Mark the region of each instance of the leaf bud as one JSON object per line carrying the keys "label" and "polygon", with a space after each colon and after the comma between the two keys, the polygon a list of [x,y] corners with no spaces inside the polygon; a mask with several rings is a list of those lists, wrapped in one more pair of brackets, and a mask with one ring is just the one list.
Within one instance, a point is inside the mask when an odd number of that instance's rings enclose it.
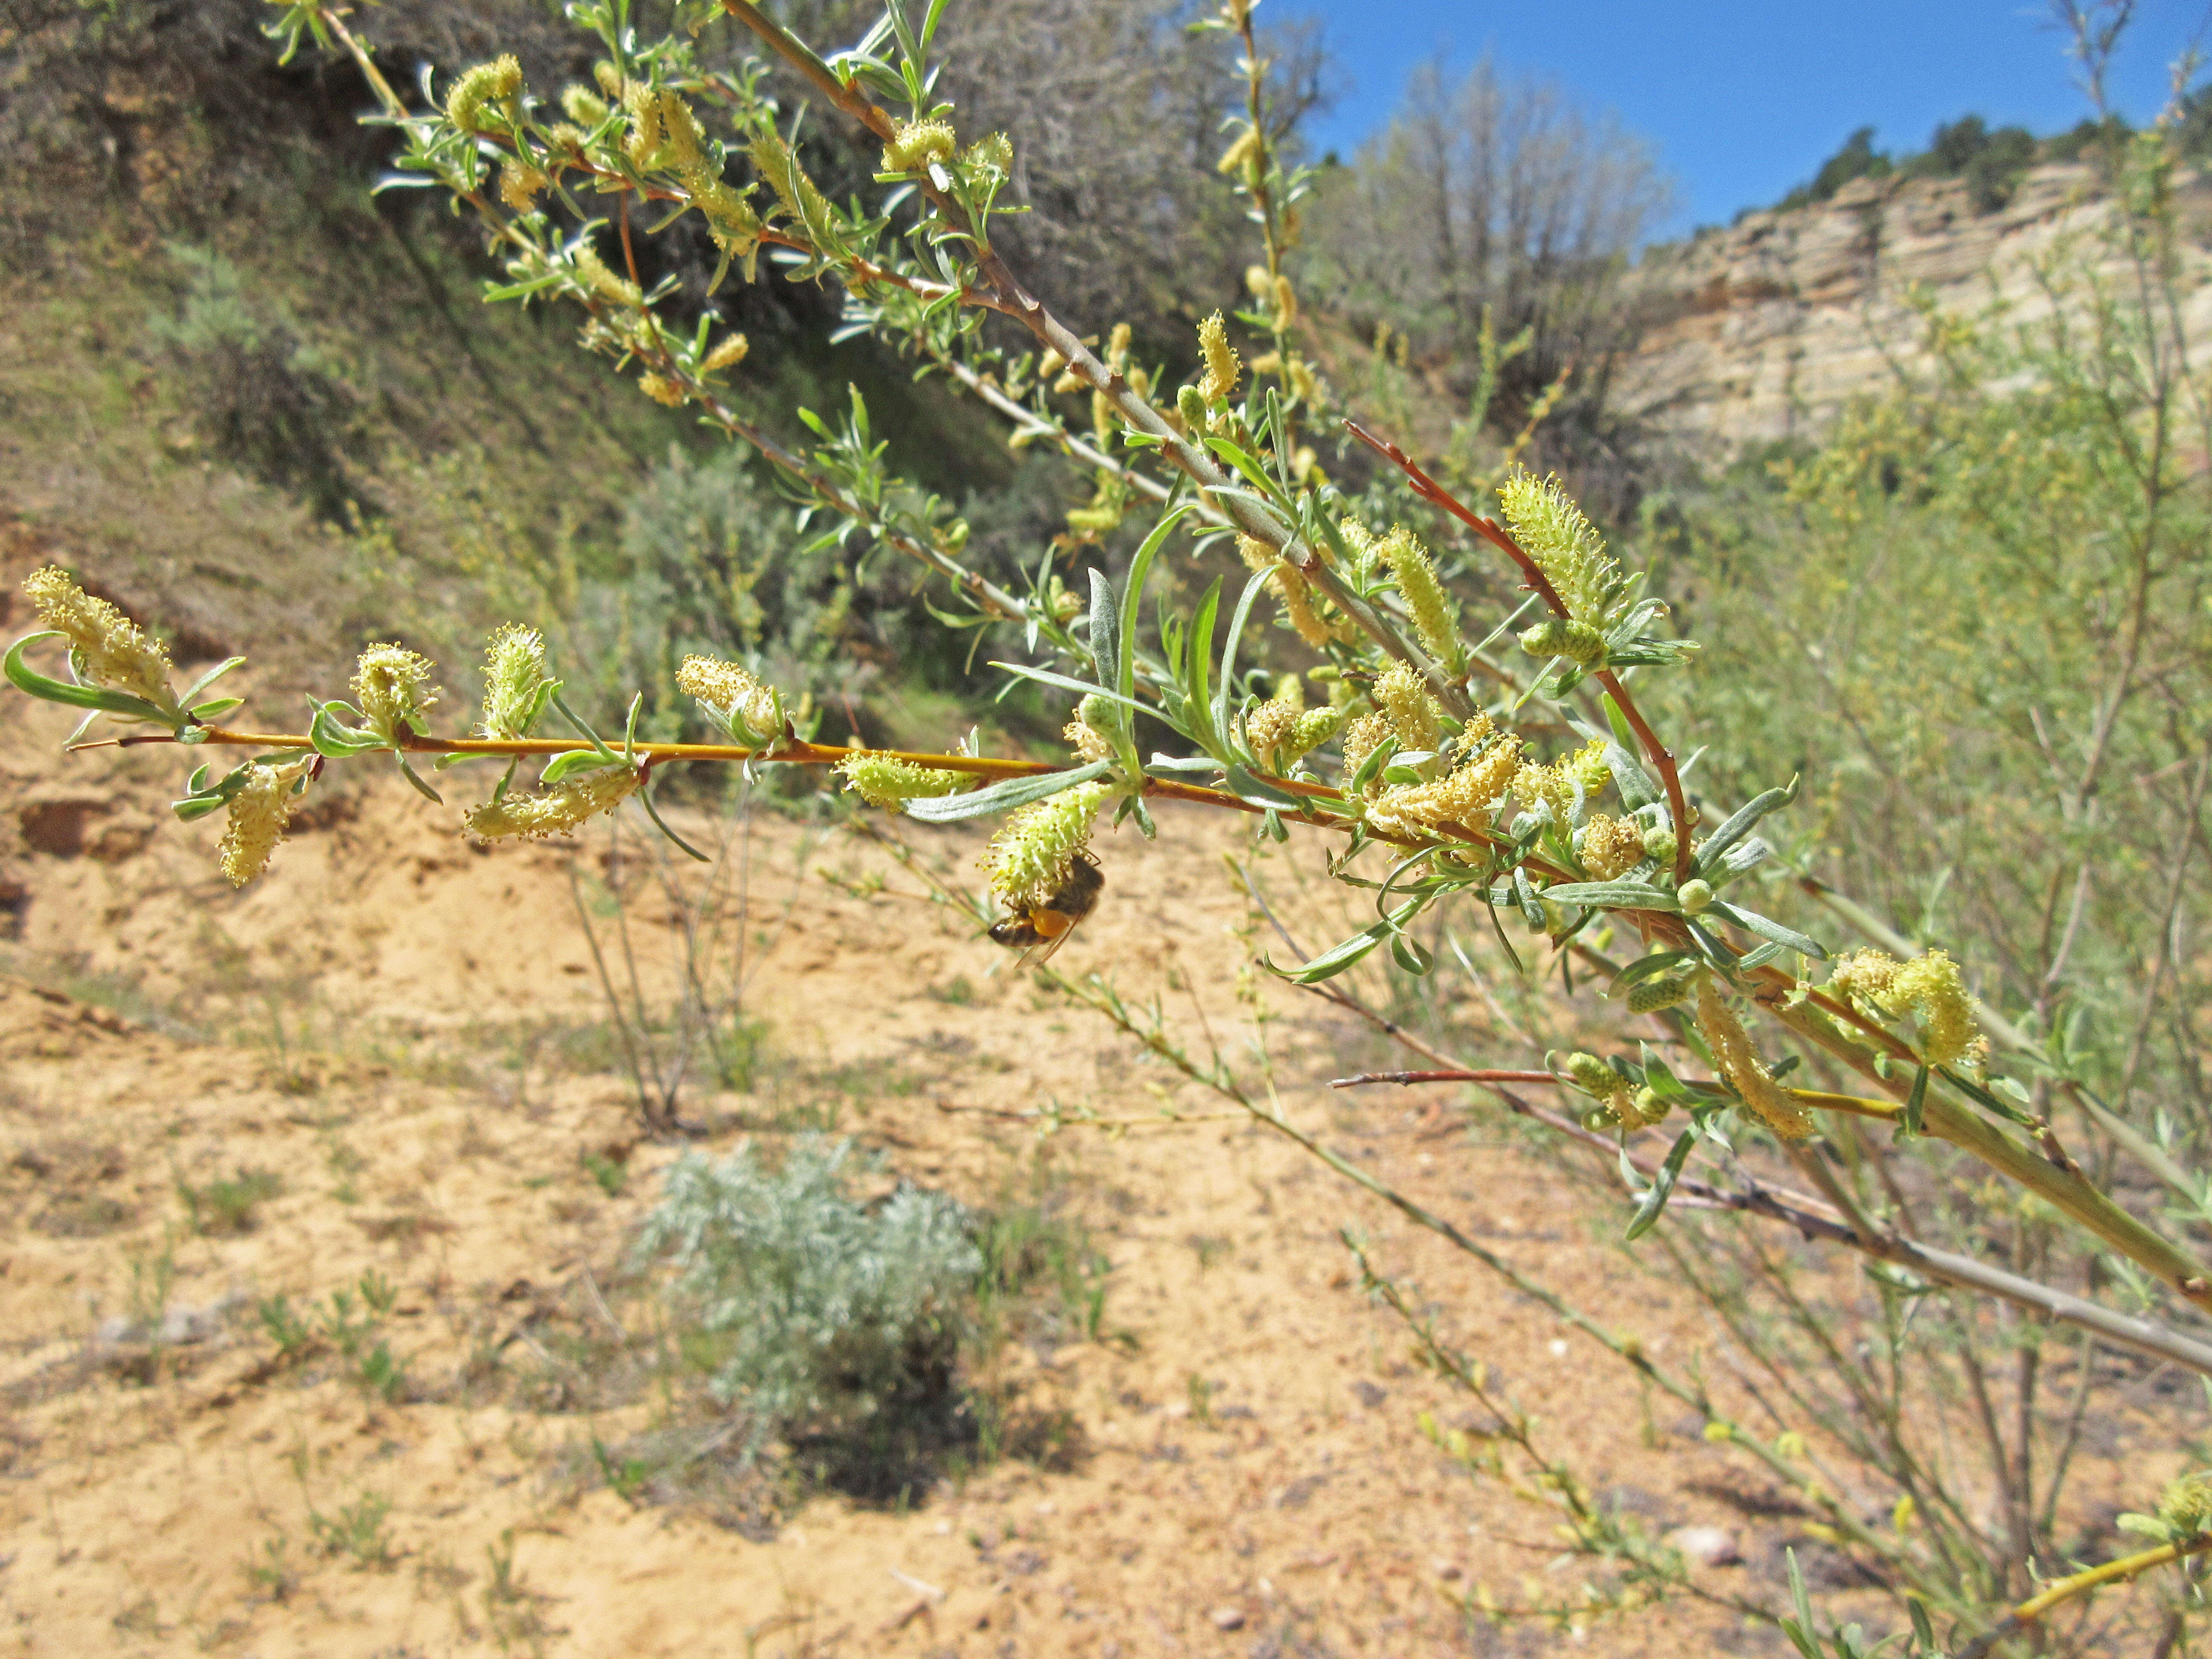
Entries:
{"label": "leaf bud", "polygon": [[1682,914],[1692,915],[1700,914],[1714,902],[1714,892],[1710,884],[1703,879],[1693,878],[1680,884],[1677,895]]}
{"label": "leaf bud", "polygon": [[1678,1006],[1687,1000],[1695,988],[1697,976],[1693,974],[1679,976],[1658,976],[1640,981],[1631,989],[1627,1000],[1628,1009],[1633,1014],[1647,1014]]}

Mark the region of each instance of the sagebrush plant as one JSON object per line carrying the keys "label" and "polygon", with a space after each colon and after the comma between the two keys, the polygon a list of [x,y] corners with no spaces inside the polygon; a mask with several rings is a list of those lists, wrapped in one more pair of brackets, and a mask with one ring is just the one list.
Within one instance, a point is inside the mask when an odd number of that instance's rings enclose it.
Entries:
{"label": "sagebrush plant", "polygon": [[[295,802],[329,763],[381,753],[434,799],[417,763],[505,763],[465,823],[483,841],[564,832],[635,801],[661,830],[652,775],[666,761],[834,767],[867,802],[929,823],[1007,814],[985,864],[994,897],[1017,913],[1048,899],[1107,823],[1157,835],[1148,800],[1170,798],[1251,816],[1266,841],[1327,837],[1333,872],[1375,920],[1280,975],[1321,990],[1372,957],[1417,987],[1436,975],[1446,918],[1479,907],[1517,968],[1500,918],[1522,925],[1562,971],[1603,980],[1623,1021],[1618,1040],[1512,1071],[1451,1066],[1396,1079],[1480,1083],[1572,1145],[1609,1148],[1634,1202],[1628,1237],[1653,1233],[1673,1200],[1753,1216],[1863,1258],[1900,1346],[1917,1303],[1998,1306],[2212,1378],[2200,1317],[2212,1304],[2197,1213],[2146,1218],[2124,1204],[2107,1147],[2141,1150],[2094,1116],[2086,1159],[2059,1141],[2052,1079],[2070,1091],[2069,1055],[1982,1008],[1941,939],[1834,958],[1820,940],[1743,897],[1776,863],[1766,822],[1797,799],[1796,778],[1743,776],[1735,805],[1695,798],[1650,713],[1698,648],[1558,481],[1501,464],[1471,495],[1496,495],[1493,518],[1357,422],[1330,463],[1319,452],[1352,408],[1321,374],[1285,258],[1310,190],[1265,113],[1266,59],[1244,0],[1200,22],[1237,38],[1249,96],[1224,131],[1220,168],[1260,233],[1243,307],[1201,311],[1189,380],[1140,360],[1126,325],[1087,340],[1011,270],[992,240],[1016,166],[1004,135],[967,131],[933,91],[940,0],[917,16],[896,0],[856,46],[824,58],[746,0],[686,0],[665,39],[641,38],[622,0],[568,6],[605,52],[587,85],[531,88],[514,58],[496,58],[407,106],[337,10],[315,0],[276,0],[286,52],[311,40],[350,53],[398,137],[398,181],[442,191],[480,222],[506,274],[489,298],[563,307],[642,392],[758,451],[828,547],[902,557],[946,584],[946,623],[999,641],[1004,673],[1068,698],[1070,759],[1057,763],[956,752],[872,752],[816,741],[808,705],[732,654],[690,653],[672,678],[726,744],[641,738],[641,687],[615,740],[574,710],[542,636],[512,624],[489,643],[478,737],[439,735],[434,666],[398,644],[364,653],[349,701],[318,699],[306,733],[258,733],[216,724],[236,703],[174,690],[159,645],[55,569],[28,588],[47,626],[7,653],[6,674],[23,691],[142,729],[118,740],[259,750],[228,773],[192,772],[179,816],[225,815],[224,872],[241,884],[266,867]],[[682,221],[701,227],[729,267],[842,285],[845,330],[876,332],[1006,417],[1013,443],[1051,443],[1091,471],[1094,492],[1018,592],[963,562],[969,529],[942,499],[893,477],[860,400],[838,418],[797,410],[812,441],[797,448],[742,410],[730,388],[747,351],[708,307],[684,325],[677,283],[641,280],[636,243]],[[1717,1416],[1704,1386],[1576,1315],[1578,1328],[1705,1419],[1707,1437],[1800,1494],[1828,1534],[1920,1609],[1979,1623],[2037,1575],[2048,1528],[2017,1529],[1993,1567],[1978,1522],[1911,1527],[1912,1468],[1793,1392],[1817,1443],[1779,1415],[1771,1434]],[[1215,1061],[1201,1067],[1105,985],[1055,980],[1164,1056],[1552,1305],[1565,1305],[1463,1234],[1330,1152]],[[1678,1559],[1581,1502],[1565,1477],[1548,1483],[1581,1552],[1628,1569],[1630,1589],[1531,1612],[1589,1618],[1695,1584]],[[776,73],[882,144],[878,198],[834,203],[806,176]],[[860,1291],[797,1277],[784,1287],[790,1335],[779,1358],[732,1322],[732,1389],[827,1410],[807,1357],[819,1302]],[[1869,1131],[1917,1156],[1937,1141],[1954,1150],[1944,1176],[1984,1225],[1928,1243]],[[666,1204],[724,1215],[739,1239],[766,1178],[750,1166],[684,1164],[650,1237],[671,1243]],[[2135,143],[2119,198],[2124,238],[2170,222],[2171,154],[2156,131]],[[1232,552],[1249,574],[1146,608],[1163,559]],[[699,68],[694,33],[727,18],[765,52],[735,71]],[[797,1273],[734,1245],[710,1263],[702,1232],[688,1245],[702,1296],[723,1277]],[[2073,1243],[2070,1255],[2011,1248],[1992,1218],[2017,1212]],[[2179,327],[2147,303],[2148,335],[2112,346],[2160,360]],[[1837,1454],[1904,1489],[1893,1507],[1832,1470]],[[2031,1624],[2104,1581],[2087,1575],[2016,1618]],[[1571,1109],[1529,1109],[1504,1085],[1563,1090]],[[40,673],[27,653],[64,640],[70,678]],[[2156,421],[2121,375],[2122,429]],[[1115,576],[1104,550],[1125,526],[1143,538]],[[1373,455],[1385,463],[1355,497],[1340,482]],[[916,1237],[951,1239],[951,1222],[914,1212]],[[1424,1335],[1431,1362],[1465,1382],[1474,1376]],[[1781,1163],[1812,1191],[1790,1193],[1760,1175]],[[1720,755],[1699,775],[1737,781],[1742,764]],[[2095,1294],[2117,1279],[2133,1299],[2123,1311]],[[1483,330],[1485,374],[1510,349]],[[1091,559],[1074,588],[1054,568]]]}
{"label": "sagebrush plant", "polygon": [[714,1347],[707,1360],[714,1394],[744,1413],[756,1449],[777,1434],[848,1427],[899,1405],[908,1396],[947,1394],[984,1261],[973,1239],[974,1221],[955,1200],[904,1183],[874,1206],[852,1196],[852,1180],[863,1172],[850,1142],[807,1134],[793,1144],[779,1169],[765,1169],[749,1147],[718,1162],[691,1153],[672,1165],[640,1232],[640,1251],[669,1262],[678,1291]]}

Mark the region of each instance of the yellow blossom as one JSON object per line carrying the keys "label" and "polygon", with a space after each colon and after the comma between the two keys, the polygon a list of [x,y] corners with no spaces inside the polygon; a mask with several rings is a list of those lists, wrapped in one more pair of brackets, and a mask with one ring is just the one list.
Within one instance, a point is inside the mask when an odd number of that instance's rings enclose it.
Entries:
{"label": "yellow blossom", "polygon": [[957,793],[973,781],[968,775],[940,769],[928,768],[878,751],[855,750],[832,769],[846,779],[846,788],[860,793],[868,803],[888,811],[901,811],[904,800],[919,798],[937,798]]}
{"label": "yellow blossom", "polygon": [[1775,1084],[1741,1024],[1721,995],[1710,975],[1702,978],[1697,991],[1697,1023],[1711,1052],[1716,1071],[1733,1088],[1748,1109],[1784,1139],[1802,1139],[1814,1133],[1814,1121],[1806,1107]]}
{"label": "yellow blossom", "polygon": [[568,831],[594,816],[611,811],[640,787],[640,773],[628,765],[618,765],[568,775],[547,789],[535,793],[511,793],[468,809],[463,817],[468,831],[483,840],[525,836],[540,838]]}
{"label": "yellow blossom", "polygon": [[678,689],[701,703],[721,724],[732,729],[740,722],[757,739],[778,736],[783,729],[774,690],[743,666],[732,662],[696,654],[685,657],[676,675]]}
{"label": "yellow blossom", "polygon": [[904,173],[918,170],[932,161],[941,161],[951,156],[957,137],[950,124],[939,119],[904,122],[883,151],[883,172]]}
{"label": "yellow blossom", "polygon": [[1646,858],[1641,826],[1601,813],[1593,815],[1576,837],[1577,854],[1586,870],[1597,880],[1611,880],[1620,878]]}
{"label": "yellow blossom", "polygon": [[172,666],[165,647],[148,635],[112,604],[89,595],[58,567],[48,566],[29,574],[21,586],[47,626],[69,636],[72,664],[81,679],[95,685],[137,696],[166,710],[175,707],[170,682]]}
{"label": "yellow blossom", "polygon": [[519,60],[510,54],[470,69],[461,76],[449,95],[446,113],[454,126],[465,132],[482,134],[500,131],[501,124],[494,118],[494,111],[510,122],[520,118],[519,98],[524,81]]}
{"label": "yellow blossom", "polygon": [[281,842],[293,811],[298,787],[314,763],[311,757],[278,766],[254,763],[245,783],[228,800],[227,825],[218,849],[222,872],[234,887],[241,887],[264,869]]}
{"label": "yellow blossom", "polygon": [[369,728],[388,741],[395,741],[403,727],[424,732],[426,711],[438,701],[438,692],[427,684],[434,666],[427,658],[393,643],[373,644],[361,653],[352,685],[354,702]]}
{"label": "yellow blossom", "polygon": [[1223,315],[1218,311],[1200,322],[1199,340],[1206,370],[1200,386],[1200,395],[1209,403],[1231,395],[1242,374],[1237,354],[1228,343]]}
{"label": "yellow blossom", "polygon": [[1091,825],[1113,790],[1109,785],[1095,781],[1076,786],[1011,813],[981,860],[994,895],[1009,910],[1024,911],[1041,903],[1067,881],[1076,854],[1087,847]]}

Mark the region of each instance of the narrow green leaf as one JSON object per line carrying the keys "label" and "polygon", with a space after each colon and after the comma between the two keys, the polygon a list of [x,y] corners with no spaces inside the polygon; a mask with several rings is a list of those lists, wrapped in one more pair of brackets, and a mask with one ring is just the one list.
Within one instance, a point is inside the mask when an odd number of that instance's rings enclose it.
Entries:
{"label": "narrow green leaf", "polygon": [[1241,799],[1253,804],[1278,809],[1299,810],[1304,804],[1301,798],[1263,781],[1241,765],[1231,764],[1225,769],[1226,787]]}
{"label": "narrow green leaf", "polygon": [[1632,1218],[1624,1235],[1626,1242],[1634,1242],[1656,1224],[1670,1197],[1697,1138],[1694,1129],[1686,1129],[1677,1137],[1664,1163],[1644,1193],[1635,1215]]}
{"label": "narrow green leaf", "polygon": [[1912,1086],[1904,1104],[1898,1133],[1900,1139],[1920,1136],[1923,1132],[1923,1121],[1925,1097],[1930,1075],[1929,1068],[1924,1064],[1917,1067]]}
{"label": "narrow green leaf", "polygon": [[1334,976],[1357,963],[1386,939],[1401,931],[1403,922],[1419,908],[1418,901],[1409,901],[1390,917],[1376,922],[1304,964],[1301,968],[1285,974],[1263,956],[1263,964],[1297,984],[1313,984]]}
{"label": "narrow green leaf", "polygon": [[238,697],[226,697],[193,705],[189,711],[197,719],[204,720],[215,719],[241,706],[244,699]]}
{"label": "narrow green leaf", "polygon": [[404,751],[393,750],[398,769],[414,787],[434,804],[443,805],[442,796],[420,776]]}
{"label": "narrow green leaf", "polygon": [[1256,574],[1246,583],[1232,616],[1230,629],[1223,647],[1218,682],[1215,693],[1213,723],[1215,729],[1222,733],[1225,741],[1229,733],[1229,703],[1233,690],[1236,659],[1241,638],[1255,603],[1266,582],[1265,574]]}
{"label": "narrow green leaf", "polygon": [[1764,817],[1795,800],[1798,789],[1798,781],[1795,776],[1788,786],[1766,790],[1732,814],[1705,842],[1698,859],[1697,870],[1701,876],[1708,874],[1717,864],[1720,858]]}
{"label": "narrow green leaf", "polygon": [[1139,601],[1151,567],[1170,532],[1195,507],[1188,502],[1168,512],[1143,542],[1133,556],[1124,584],[1117,640],[1120,650],[1118,690],[1124,698],[1133,698],[1135,682],[1135,647],[1139,616]]}
{"label": "narrow green leaf", "polygon": [[15,687],[33,697],[64,705],[149,720],[167,726],[171,718],[146,700],[117,691],[52,679],[29,668],[21,654],[27,645],[42,640],[67,637],[58,631],[50,630],[27,635],[13,644],[0,664],[0,670]]}
{"label": "narrow green leaf", "polygon": [[907,816],[924,822],[945,823],[1010,811],[1105,775],[1113,763],[1103,761],[1068,770],[1005,780],[987,788],[969,793],[908,800],[905,804]]}
{"label": "narrow green leaf", "polygon": [[[222,677],[246,661],[246,658],[241,655],[230,658],[204,672],[179,699],[180,706],[190,707],[194,700]],[[240,700],[233,700],[233,707]]]}
{"label": "narrow green leaf", "polygon": [[1680,900],[1674,892],[1631,881],[1609,881],[1559,884],[1543,890],[1543,896],[1557,902],[1595,908],[1648,910],[1671,913],[1680,911]]}
{"label": "narrow green leaf", "polygon": [[1716,900],[1701,915],[1727,921],[1752,933],[1818,959],[1826,959],[1829,953],[1816,941],[1759,914]]}
{"label": "narrow green leaf", "polygon": [[1434,969],[1433,954],[1411,934],[1401,933],[1391,935],[1390,942],[1391,952],[1398,965],[1407,973],[1416,976],[1425,976]]}
{"label": "narrow green leaf", "polygon": [[1115,635],[1115,596],[1103,572],[1095,566],[1090,568],[1091,600],[1089,647],[1093,659],[1095,678],[1103,688],[1119,674],[1119,653]]}

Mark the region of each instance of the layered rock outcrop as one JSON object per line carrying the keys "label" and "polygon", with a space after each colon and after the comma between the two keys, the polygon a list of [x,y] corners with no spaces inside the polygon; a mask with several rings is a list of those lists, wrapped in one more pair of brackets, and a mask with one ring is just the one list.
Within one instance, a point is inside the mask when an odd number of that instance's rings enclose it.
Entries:
{"label": "layered rock outcrop", "polygon": [[[1945,311],[1970,313],[2001,300],[2017,320],[2050,314],[2052,301],[2042,274],[2057,267],[2123,276],[2109,234],[2113,206],[2089,166],[2053,163],[2032,169],[2005,209],[1977,215],[1960,179],[1857,179],[1826,204],[1749,214],[1735,225],[1647,254],[1638,276],[1657,319],[1618,380],[1620,407],[1638,412],[1711,459],[1752,445],[1818,432],[1846,403],[1925,364],[1922,325],[1909,300],[1917,286]],[[2178,184],[2185,335],[2194,353],[2212,349],[2212,181],[2188,173]]]}

